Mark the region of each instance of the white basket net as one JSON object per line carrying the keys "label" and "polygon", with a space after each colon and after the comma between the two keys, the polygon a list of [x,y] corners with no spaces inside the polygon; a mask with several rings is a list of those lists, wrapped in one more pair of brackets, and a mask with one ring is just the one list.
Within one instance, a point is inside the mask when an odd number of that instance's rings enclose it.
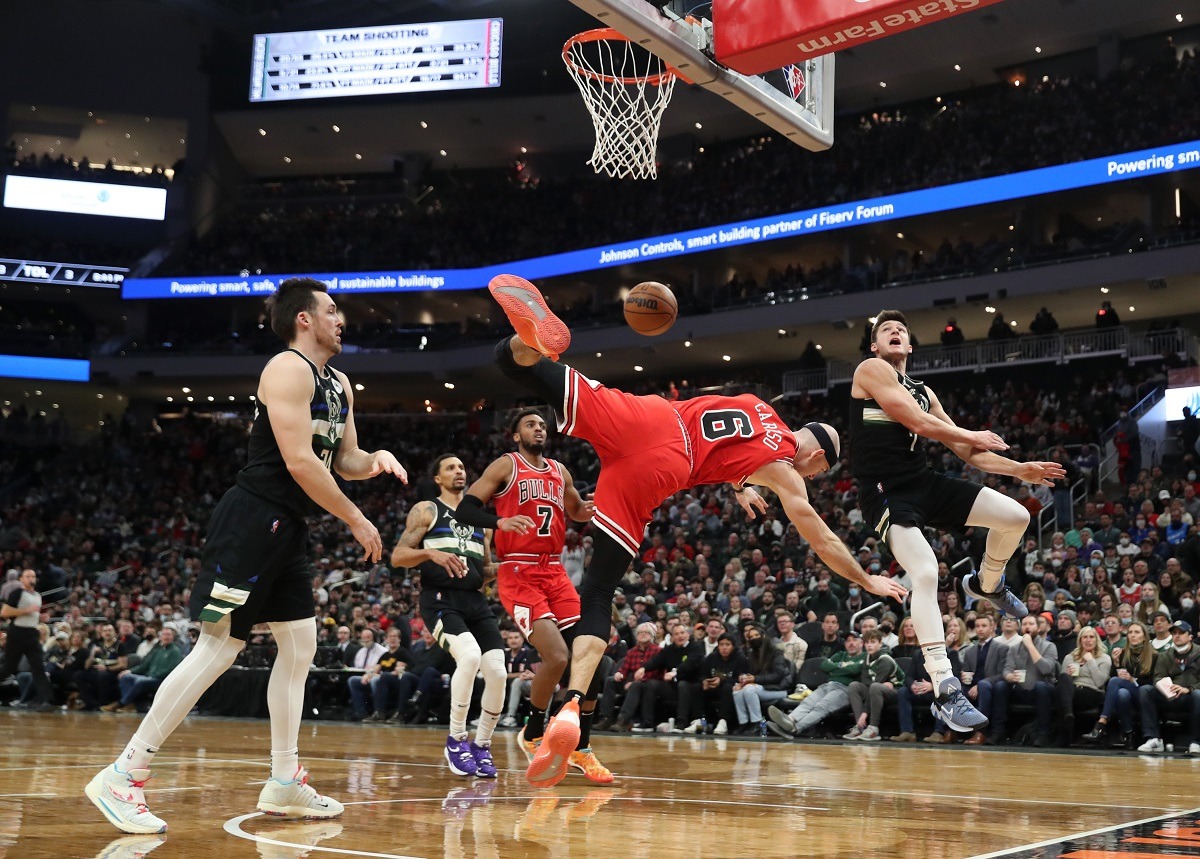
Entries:
{"label": "white basket net", "polygon": [[656,151],[662,115],[672,96],[676,75],[660,58],[630,41],[615,30],[601,29],[586,32],[567,41],[563,50],[564,63],[582,94],[596,130],[596,143],[589,163],[595,171],[616,178],[657,178]]}

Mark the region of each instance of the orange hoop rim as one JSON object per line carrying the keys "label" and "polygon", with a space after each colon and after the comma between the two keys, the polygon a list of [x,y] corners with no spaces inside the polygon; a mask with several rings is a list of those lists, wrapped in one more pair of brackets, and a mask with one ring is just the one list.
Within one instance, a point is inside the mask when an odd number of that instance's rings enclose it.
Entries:
{"label": "orange hoop rim", "polygon": [[669,79],[675,78],[687,81],[678,71],[664,62],[665,71],[656,75],[642,76],[618,76],[599,73],[592,69],[578,65],[571,57],[571,49],[578,45],[595,42],[606,41],[631,42],[631,39],[613,28],[596,28],[572,36],[564,44],[562,54],[565,64],[575,73],[588,78],[608,84],[660,86]]}

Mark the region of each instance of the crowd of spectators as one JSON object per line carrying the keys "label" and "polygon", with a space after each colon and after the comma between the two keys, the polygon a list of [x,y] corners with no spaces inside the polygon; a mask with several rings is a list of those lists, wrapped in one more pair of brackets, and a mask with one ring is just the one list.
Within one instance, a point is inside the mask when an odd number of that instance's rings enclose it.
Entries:
{"label": "crowd of spectators", "polygon": [[[348,196],[344,184],[333,183],[328,198],[291,200],[279,191],[265,204],[258,193],[226,212],[214,230],[166,263],[163,274],[232,273],[243,269],[279,272],[461,267],[487,264],[851,200],[1064,163],[1200,137],[1200,120],[1189,106],[1200,99],[1196,59],[1190,52],[1178,58],[1172,47],[1155,62],[1128,63],[1101,80],[1085,77],[1051,78],[1020,87],[998,84],[949,97],[848,117],[838,122],[836,147],[816,158],[773,136],[709,145],[686,161],[663,164],[655,183],[629,183],[582,175],[529,179],[535,168],[429,174],[418,193],[371,196],[361,182]],[[1025,247],[1024,256],[1071,252],[1081,245],[1110,243],[1139,229],[1132,224],[1095,233],[1062,234],[1059,248]],[[858,277],[907,277],[925,267],[925,260],[864,260]],[[1010,242],[975,236],[976,251],[961,254],[960,267],[971,268],[1006,255]],[[301,180],[306,191],[322,193],[310,180]],[[503,217],[479,218],[479,212],[503,213]]]}
{"label": "crowd of spectators", "polygon": [[4,146],[2,163],[4,172],[32,175],[48,178],[101,182],[114,184],[168,186],[181,168],[181,161],[169,169],[159,164],[138,171],[119,168],[113,158],[109,158],[103,165],[93,164],[86,155],[77,160],[60,151],[56,155],[53,150],[41,153],[27,152],[13,139]]}
{"label": "crowd of spectators", "polygon": [[[832,576],[778,509],[748,522],[727,487],[706,486],[677,494],[660,505],[616,596],[601,725],[619,730],[822,735],[830,731],[854,740],[913,739],[930,690],[903,606],[885,603],[852,626],[850,618],[873,599]],[[38,571],[40,591],[65,588],[44,616],[51,680],[63,706],[133,711],[194,640],[198,630],[186,617],[188,588],[198,568],[205,521],[245,456],[246,422],[187,418],[167,425],[117,421],[108,435],[86,447],[42,448],[37,467],[7,468],[0,497],[0,558],[10,580],[26,566]],[[978,529],[929,534],[940,562],[939,587],[953,660],[973,698],[992,715],[1001,743],[1011,700],[1013,741],[1076,742],[1073,704],[1089,719],[1106,681],[1093,663],[1103,650],[1114,666],[1136,650],[1136,624],[1148,621],[1157,642],[1184,636],[1175,620],[1196,627],[1195,581],[1200,575],[1196,457],[1140,469],[1127,487],[1092,486],[1085,503],[1073,509],[1057,487],[1025,487],[969,469],[933,442],[927,448],[933,468],[987,482],[1034,510],[1053,503],[1059,531],[1043,542],[1032,529],[1007,574],[1032,610],[1024,631],[967,602],[959,581],[984,544]],[[349,718],[410,723],[442,719],[448,660],[414,611],[421,573],[359,564],[357,547],[338,521],[319,516],[312,521],[313,588],[320,642],[319,667],[344,671],[336,689],[313,690],[350,700]],[[1009,441],[1016,458],[1062,457],[1076,477],[1096,469],[1091,443],[1138,383],[1087,364],[1098,372],[1072,380],[1060,390],[995,377],[991,384],[944,388],[942,403],[962,426],[995,429]],[[426,467],[441,451],[456,451],[473,475],[511,444],[486,414],[362,417],[359,437],[394,448],[413,476],[410,488],[375,480],[348,487],[389,546],[398,539],[410,505],[432,490]],[[869,570],[905,576],[856,508],[856,486],[843,463],[811,486],[814,506]],[[537,655],[510,634],[508,726],[519,722],[522,688],[538,667]],[[844,428],[845,398],[784,400],[780,416],[793,423],[818,416]],[[551,450],[585,487],[596,480],[598,463],[585,443],[556,437]],[[576,583],[586,568],[592,540],[588,525],[569,534],[563,562]],[[1143,744],[1164,735],[1145,707],[1158,706],[1166,717],[1187,716],[1188,697],[1141,702]],[[1151,687],[1165,676],[1186,687],[1168,655],[1140,675]],[[266,665],[273,647],[266,633],[254,636],[243,664]],[[1115,698],[1107,719],[1125,724],[1141,691]],[[999,664],[988,642],[997,630],[1014,663]],[[1096,645],[1082,652],[1075,647],[1089,626],[1104,633]],[[1047,707],[1058,708],[1064,731],[1050,737]],[[936,725],[929,738],[954,742],[955,734]],[[1027,729],[1019,722],[1027,702],[1037,715]],[[32,695],[27,685],[0,697]]]}

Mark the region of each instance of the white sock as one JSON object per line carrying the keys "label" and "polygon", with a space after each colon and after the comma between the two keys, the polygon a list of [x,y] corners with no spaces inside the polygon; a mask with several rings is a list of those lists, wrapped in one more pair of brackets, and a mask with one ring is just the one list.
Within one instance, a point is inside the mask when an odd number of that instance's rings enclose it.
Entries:
{"label": "white sock", "polygon": [[994,593],[999,589],[1004,578],[1004,571],[1007,562],[994,559],[986,550],[979,571],[979,581],[983,590],[989,593]]}
{"label": "white sock", "polygon": [[941,684],[944,680],[951,678],[953,674],[951,663],[948,658],[944,641],[933,644],[921,645],[925,666],[931,678],[934,688],[935,696],[940,692]]}
{"label": "white sock", "polygon": [[124,772],[136,769],[148,768],[159,749],[157,745],[150,744],[135,733],[126,747],[118,758],[115,764],[116,768]]}
{"label": "white sock", "polygon": [[298,748],[294,748],[284,751],[271,751],[272,778],[281,782],[288,782],[292,780],[299,768],[298,753]]}

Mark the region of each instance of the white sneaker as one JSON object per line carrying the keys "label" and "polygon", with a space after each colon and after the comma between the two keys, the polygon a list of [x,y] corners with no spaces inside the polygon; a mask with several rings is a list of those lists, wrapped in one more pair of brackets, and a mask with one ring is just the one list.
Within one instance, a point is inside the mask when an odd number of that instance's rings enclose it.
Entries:
{"label": "white sneaker", "polygon": [[323,821],[310,823],[292,823],[272,829],[258,829],[257,833],[268,839],[275,839],[275,843],[266,839],[255,842],[260,859],[298,859],[310,855],[308,848],[317,846],[321,841],[339,836],[342,832],[342,825],[335,822]]}
{"label": "white sneaker", "polygon": [[293,779],[284,783],[272,777],[263,787],[257,805],[258,810],[269,815],[314,819],[339,817],[344,811],[344,806],[332,798],[320,795],[308,783],[308,772],[302,767],[298,767]]}
{"label": "white sneaker", "polygon": [[1189,755],[1200,755],[1200,743],[1196,742],[1193,742],[1189,745],[1188,752]]}
{"label": "white sneaker", "polygon": [[504,715],[498,723],[499,727],[507,728],[518,727],[518,720],[513,716],[509,715]]}
{"label": "white sneaker", "polygon": [[1146,740],[1143,744],[1138,747],[1137,751],[1144,753],[1160,753],[1165,751],[1165,745],[1161,738],[1154,737]]}
{"label": "white sneaker", "polygon": [[724,736],[728,734],[728,726],[726,720],[720,719],[714,729],[713,734],[719,736]]}
{"label": "white sneaker", "polygon": [[134,769],[127,772],[118,770],[115,765],[109,765],[95,775],[85,788],[85,794],[113,825],[123,832],[140,835],[166,832],[167,824],[148,810],[143,789],[150,776],[150,769]]}
{"label": "white sneaker", "polygon": [[697,719],[692,722],[681,731],[685,734],[695,734],[699,733],[702,724],[701,720]]}
{"label": "white sneaker", "polygon": [[848,733],[843,735],[842,738],[846,740],[859,740],[863,733],[863,729],[856,724],[855,724]]}
{"label": "white sneaker", "polygon": [[140,859],[164,844],[165,840],[156,834],[150,835],[131,835],[118,838],[108,844],[96,855],[95,859]]}
{"label": "white sneaker", "polygon": [[882,738],[877,727],[869,725],[864,729],[858,738],[861,741],[871,742],[878,741]]}

